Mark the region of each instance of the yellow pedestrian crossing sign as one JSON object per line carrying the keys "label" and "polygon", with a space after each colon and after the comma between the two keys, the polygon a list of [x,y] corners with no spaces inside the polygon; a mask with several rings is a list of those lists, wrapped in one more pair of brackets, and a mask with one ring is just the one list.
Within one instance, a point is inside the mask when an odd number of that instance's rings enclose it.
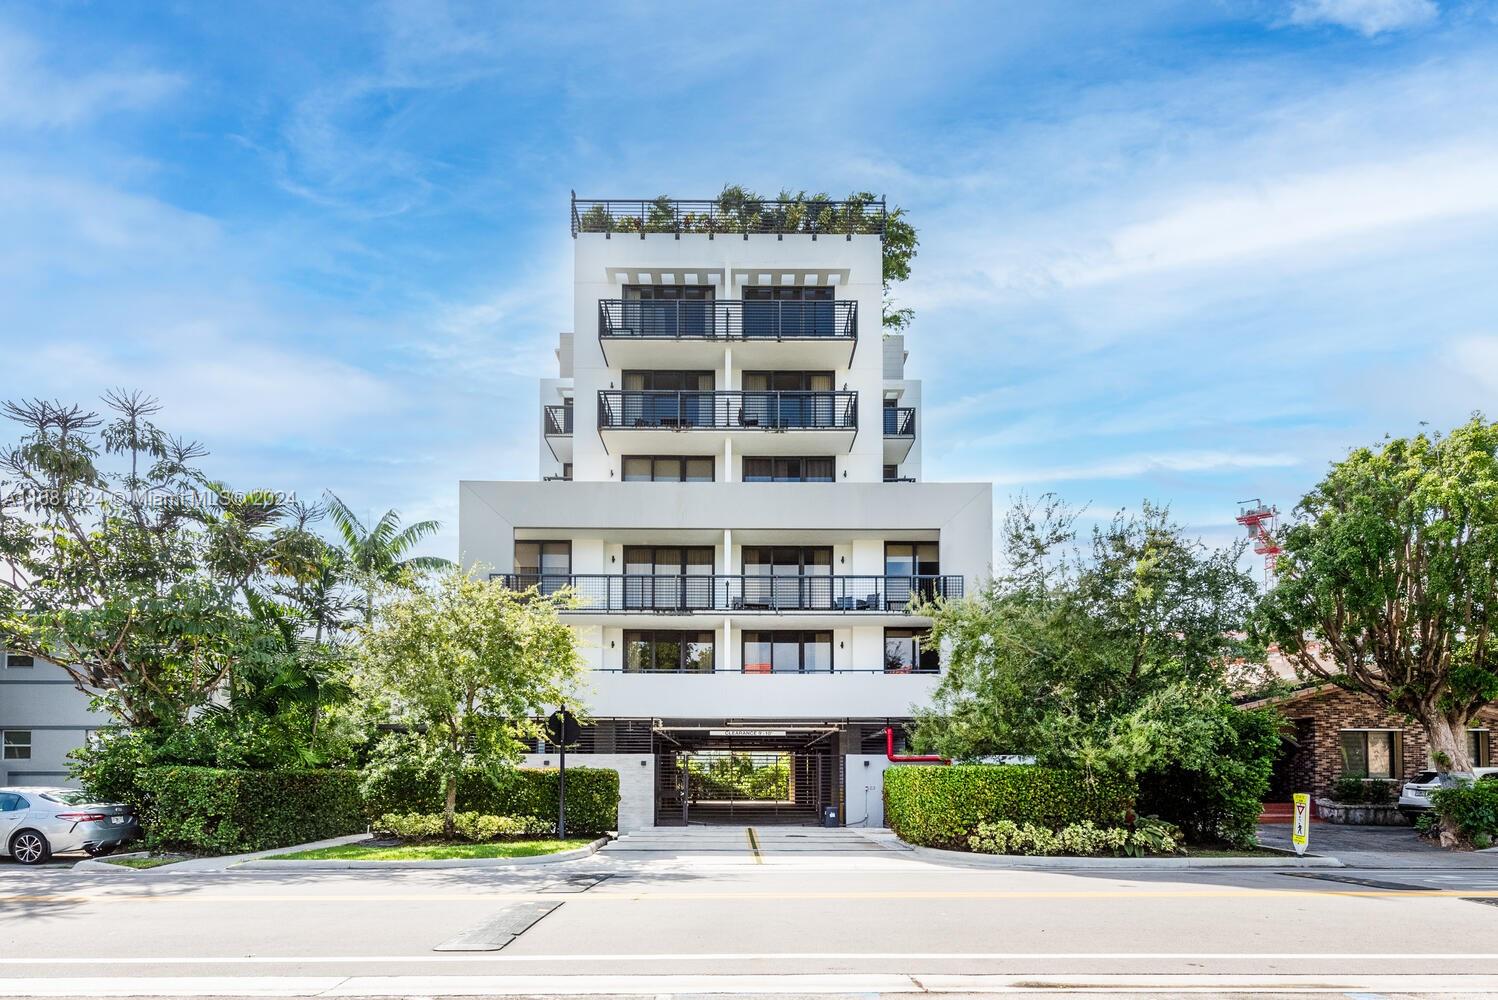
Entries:
{"label": "yellow pedestrian crossing sign", "polygon": [[1310,812],[1310,795],[1306,793],[1297,793],[1293,795],[1294,817],[1292,836],[1292,844],[1297,855],[1303,855],[1307,849],[1309,838]]}

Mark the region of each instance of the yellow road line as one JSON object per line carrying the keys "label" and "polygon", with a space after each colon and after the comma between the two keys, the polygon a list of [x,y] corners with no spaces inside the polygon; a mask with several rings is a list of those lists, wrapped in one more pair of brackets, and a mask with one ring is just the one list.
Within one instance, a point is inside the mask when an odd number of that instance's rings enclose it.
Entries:
{"label": "yellow road line", "polygon": [[[1292,901],[1317,897],[1371,898],[1498,898],[1498,890],[1423,889],[1403,890],[1353,889],[1250,889],[1246,888],[1148,891],[960,891],[722,892],[591,892],[569,899],[569,903],[583,905],[602,902],[701,901],[744,901],[748,902],[894,900],[1057,900],[1274,898]],[[253,895],[192,893],[180,895],[146,895],[135,893],[108,893],[92,895],[41,894],[0,896],[0,906],[28,903],[315,903],[440,902],[555,901],[555,895],[532,893],[446,893],[310,895],[306,894]]]}
{"label": "yellow road line", "polygon": [[746,831],[749,844],[752,855],[756,864],[764,864],[762,854],[761,854],[757,837],[752,827],[746,827]]}

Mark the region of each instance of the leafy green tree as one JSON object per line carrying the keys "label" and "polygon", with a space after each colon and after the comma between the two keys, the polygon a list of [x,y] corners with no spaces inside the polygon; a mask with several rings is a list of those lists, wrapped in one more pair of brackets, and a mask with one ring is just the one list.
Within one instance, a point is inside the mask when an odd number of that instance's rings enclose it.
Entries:
{"label": "leafy green tree", "polygon": [[1275,723],[1268,715],[1244,727],[1234,706],[1224,665],[1253,651],[1240,638],[1257,596],[1256,584],[1237,566],[1241,549],[1213,550],[1186,536],[1164,510],[1146,504],[1138,516],[1120,516],[1094,532],[1086,552],[1072,551],[1074,515],[1050,497],[1040,505],[1021,502],[1004,524],[1008,569],[972,599],[932,606],[933,638],[943,648],[944,674],[931,707],[917,714],[916,745],[961,759],[1003,754],[1033,755],[1040,764],[1136,778],[1158,804],[1171,802],[1163,781],[1210,788],[1219,801],[1208,819],[1168,814],[1200,839],[1252,840],[1259,801],[1267,786],[1277,741]]}
{"label": "leafy green tree", "polygon": [[518,761],[524,736],[540,735],[537,720],[563,702],[582,674],[574,630],[560,619],[559,610],[572,604],[569,593],[540,594],[536,588],[517,593],[496,581],[474,579],[456,567],[437,576],[429,586],[403,590],[378,607],[362,649],[363,680],[368,696],[383,704],[390,718],[405,731],[388,740],[387,756],[409,756],[440,782],[445,794],[444,821],[447,834],[452,835],[460,775],[472,768],[495,770]]}
{"label": "leafy green tree", "polygon": [[267,492],[238,495],[204,476],[194,465],[206,452],[197,444],[173,439],[150,421],[160,404],[138,393],[112,392],[105,397],[107,417],[75,405],[39,400],[8,401],[0,410],[24,430],[19,443],[0,451],[0,467],[6,481],[0,500],[0,562],[8,571],[0,580],[0,632],[10,647],[57,663],[83,692],[96,696],[131,727],[176,726],[223,684],[240,652],[258,640],[260,628],[244,614],[241,595],[264,578],[298,562],[308,543],[304,530],[287,516],[287,501]]}
{"label": "leafy green tree", "polygon": [[1379,448],[1358,448],[1334,466],[1297,506],[1295,519],[1284,532],[1276,585],[1265,600],[1263,621],[1266,632],[1304,673],[1374,697],[1387,708],[1415,720],[1425,731],[1436,767],[1445,772],[1471,769],[1465,730],[1478,711],[1498,700],[1498,661],[1489,611],[1498,608],[1498,426],[1477,415],[1450,433],[1386,440]]}
{"label": "leafy green tree", "polygon": [[394,509],[388,510],[371,526],[367,527],[351,509],[336,495],[329,493],[327,511],[342,540],[347,564],[347,571],[363,582],[366,624],[373,619],[375,589],[381,584],[390,585],[399,583],[406,574],[446,569],[454,565],[450,560],[433,556],[413,556],[409,554],[420,542],[438,531],[440,526],[435,520],[423,520],[402,528],[400,516]]}

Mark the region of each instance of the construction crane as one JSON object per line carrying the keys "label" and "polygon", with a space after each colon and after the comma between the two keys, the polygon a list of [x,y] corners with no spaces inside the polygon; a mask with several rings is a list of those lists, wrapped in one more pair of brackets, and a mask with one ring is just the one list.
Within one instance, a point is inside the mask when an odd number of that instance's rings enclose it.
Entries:
{"label": "construction crane", "polygon": [[1281,549],[1274,536],[1274,528],[1277,517],[1277,508],[1266,505],[1257,497],[1250,501],[1240,501],[1240,514],[1236,519],[1239,524],[1244,526],[1253,544],[1253,551],[1264,558],[1264,584],[1267,589],[1275,583],[1277,559]]}

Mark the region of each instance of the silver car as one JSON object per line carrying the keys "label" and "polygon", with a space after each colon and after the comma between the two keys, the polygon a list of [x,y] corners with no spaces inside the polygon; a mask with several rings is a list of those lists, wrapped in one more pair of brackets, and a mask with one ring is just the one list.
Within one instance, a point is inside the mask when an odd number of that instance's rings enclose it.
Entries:
{"label": "silver car", "polygon": [[140,837],[140,829],[132,807],[125,805],[92,802],[87,794],[76,789],[10,786],[0,788],[0,857],[8,855],[24,865],[44,864],[54,853],[85,852],[92,856],[102,855]]}
{"label": "silver car", "polygon": [[1421,772],[1403,784],[1398,802],[1398,810],[1407,817],[1412,819],[1431,810],[1432,806],[1429,796],[1432,791],[1444,788],[1452,788],[1478,780],[1498,780],[1498,768],[1480,767],[1468,772],[1455,772],[1441,773],[1431,770]]}

